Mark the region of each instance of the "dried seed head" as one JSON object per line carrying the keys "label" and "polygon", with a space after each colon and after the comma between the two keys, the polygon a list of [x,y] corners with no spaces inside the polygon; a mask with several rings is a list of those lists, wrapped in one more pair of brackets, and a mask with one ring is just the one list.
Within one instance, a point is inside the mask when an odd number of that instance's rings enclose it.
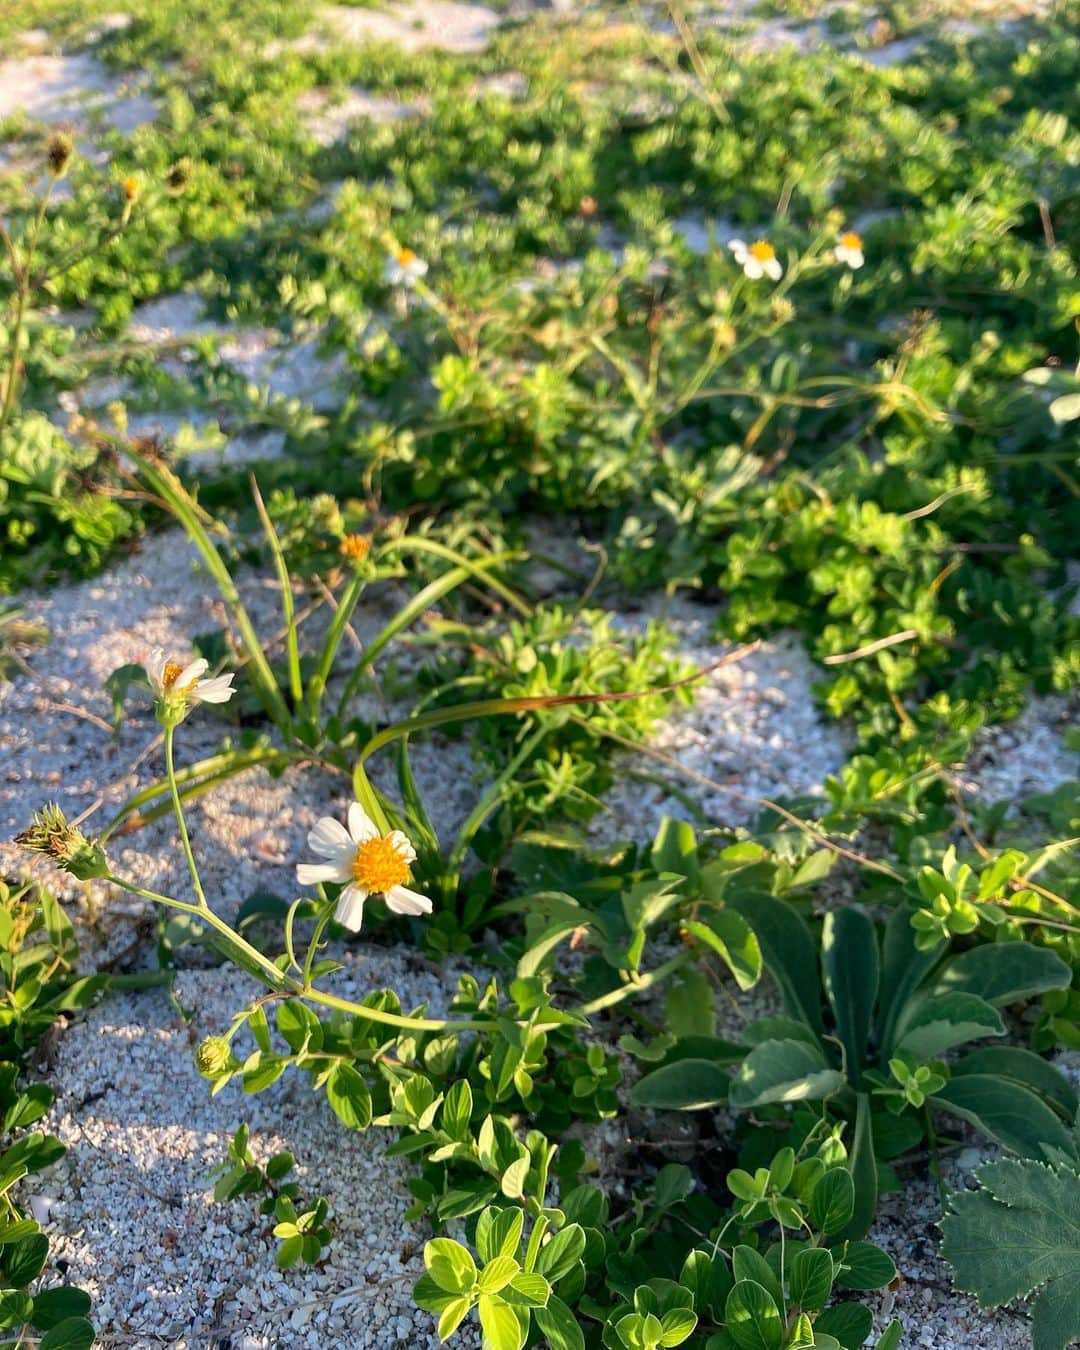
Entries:
{"label": "dried seed head", "polygon": [[74,153],[74,144],[70,136],[62,132],[56,132],[50,136],[47,145],[47,159],[49,171],[54,178],[59,178],[65,174],[72,158]]}
{"label": "dried seed head", "polygon": [[177,195],[185,191],[194,179],[195,169],[194,161],[187,157],[183,157],[174,164],[169,171],[165,180],[167,189],[171,194]]}
{"label": "dried seed head", "polygon": [[81,880],[106,877],[110,870],[104,851],[99,844],[90,840],[79,830],[69,824],[61,808],[52,802],[36,813],[29,828],[17,836],[15,842],[28,850],[44,853],[59,866]]}

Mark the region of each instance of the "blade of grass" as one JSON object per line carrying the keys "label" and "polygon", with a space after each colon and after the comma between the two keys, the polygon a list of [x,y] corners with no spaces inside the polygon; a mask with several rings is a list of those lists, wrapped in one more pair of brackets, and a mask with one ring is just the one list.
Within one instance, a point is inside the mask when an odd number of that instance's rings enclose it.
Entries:
{"label": "blade of grass", "polygon": [[266,508],[254,474],[250,474],[250,485],[257,512],[271,550],[281,592],[282,610],[286,638],[288,675],[294,708],[299,712],[303,703],[303,688],[301,676],[298,639],[291,579],[277,532]]}
{"label": "blade of grass", "polygon": [[217,585],[237,624],[252,670],[253,678],[266,711],[278,726],[289,727],[291,718],[250,618],[243,604],[231,574],[203,523],[203,514],[195,501],[167,466],[155,463],[128,445],[123,450],[137,464],[150,487],[178,520],[198,550]]}

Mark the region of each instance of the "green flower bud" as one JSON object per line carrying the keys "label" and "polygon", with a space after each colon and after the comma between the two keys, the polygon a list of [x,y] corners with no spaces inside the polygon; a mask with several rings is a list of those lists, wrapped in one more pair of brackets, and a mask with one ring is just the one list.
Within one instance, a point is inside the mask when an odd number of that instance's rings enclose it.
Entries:
{"label": "green flower bud", "polygon": [[234,1065],[234,1060],[229,1042],[224,1037],[215,1036],[204,1039],[195,1052],[195,1062],[198,1072],[207,1079],[218,1079]]}

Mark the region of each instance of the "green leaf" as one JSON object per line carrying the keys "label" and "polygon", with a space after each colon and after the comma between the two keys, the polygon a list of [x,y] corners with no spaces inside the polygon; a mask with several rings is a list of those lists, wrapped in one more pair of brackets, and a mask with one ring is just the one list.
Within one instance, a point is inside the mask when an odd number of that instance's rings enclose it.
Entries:
{"label": "green leaf", "polygon": [[549,1299],[546,1307],[533,1309],[532,1317],[540,1331],[547,1340],[550,1350],[584,1350],[585,1344],[584,1335],[578,1322],[570,1308],[556,1296],[552,1295]]}
{"label": "green leaf", "polygon": [[514,1256],[518,1250],[524,1221],[524,1213],[519,1207],[505,1206],[500,1208],[490,1207],[484,1209],[477,1219],[475,1243],[478,1254],[483,1262],[490,1262],[498,1256]]}
{"label": "green leaf", "polygon": [[950,1195],[950,1210],[941,1222],[943,1256],[955,1270],[955,1287],[976,1295],[982,1307],[996,1307],[1041,1290],[1034,1302],[1032,1340],[1034,1350],[1064,1350],[1080,1337],[1080,1174],[1067,1167],[1049,1167],[1032,1161],[1007,1160],[985,1165],[975,1172],[982,1189]]}
{"label": "green leaf", "polygon": [[525,1341],[528,1325],[527,1319],[524,1331],[516,1310],[497,1296],[481,1295],[478,1302],[479,1317],[484,1336],[484,1350],[520,1350]]}
{"label": "green leaf", "polygon": [[763,961],[761,946],[755,933],[743,917],[732,909],[725,909],[708,913],[705,921],[688,921],[684,925],[688,933],[714,951],[730,970],[740,989],[747,990],[756,985],[762,973]]}
{"label": "green leaf", "polygon": [[585,1232],[579,1224],[574,1223],[563,1228],[541,1247],[537,1258],[536,1267],[552,1284],[556,1283],[571,1271],[584,1254],[586,1245]]}
{"label": "green leaf", "polygon": [[860,1239],[867,1233],[876,1214],[879,1184],[877,1161],[874,1146],[871,1100],[868,1094],[860,1093],[857,1098],[856,1119],[849,1148],[846,1166],[854,1185],[854,1206],[851,1219],[835,1236],[849,1239]]}
{"label": "green leaf", "polygon": [[933,997],[912,1006],[913,1010],[898,1026],[898,1040],[894,1053],[911,1055],[920,1065],[938,1058],[948,1049],[981,1037],[1004,1035],[1005,1027],[1000,1015],[990,1003],[974,994],[963,992],[954,992]]}
{"label": "green leaf", "polygon": [[692,826],[686,821],[664,816],[661,821],[651,851],[651,861],[653,868],[658,874],[673,873],[686,878],[696,886],[699,875],[696,838]]}
{"label": "green leaf", "polygon": [[783,1304],[783,1292],[780,1280],[770,1264],[758,1251],[744,1244],[735,1247],[732,1253],[732,1271],[735,1281],[752,1281],[763,1286],[778,1306]]}
{"label": "green leaf", "polygon": [[827,1066],[820,1050],[801,1041],[781,1040],[766,1042],[754,1048],[739,1067],[731,1083],[729,1101],[734,1109],[746,1109],[771,1103],[823,1099],[838,1091],[844,1084],[843,1075]]}
{"label": "green leaf", "polygon": [[81,1317],[71,1317],[60,1322],[47,1331],[39,1343],[39,1350],[89,1350],[95,1339],[95,1330],[89,1321]]}
{"label": "green leaf", "polygon": [[915,945],[915,933],[911,925],[911,917],[915,910],[913,905],[899,904],[886,923],[882,952],[881,988],[879,997],[876,1033],[877,1043],[891,1053],[894,1040],[894,1027],[912,995],[941,958],[941,953],[936,951],[920,951]]}
{"label": "green leaf", "polygon": [[486,1264],[480,1273],[476,1287],[482,1292],[489,1294],[498,1293],[519,1273],[520,1267],[516,1259],[508,1255],[498,1255]]}
{"label": "green leaf", "polygon": [[834,1275],[833,1257],[827,1249],[818,1247],[808,1247],[798,1252],[792,1260],[790,1282],[791,1298],[799,1307],[812,1312],[820,1312],[827,1303],[832,1287]]}
{"label": "green leaf", "polygon": [[464,1141],[469,1138],[469,1128],[473,1107],[473,1096],[471,1087],[467,1079],[460,1079],[453,1084],[447,1093],[442,1107],[441,1126],[453,1140]]}
{"label": "green leaf", "polygon": [[91,1298],[86,1292],[79,1288],[67,1286],[57,1286],[41,1292],[34,1296],[31,1320],[32,1325],[39,1330],[46,1331],[71,1318],[85,1317],[91,1310]]}
{"label": "green leaf", "polygon": [[959,1116],[1011,1151],[1033,1158],[1043,1158],[1043,1144],[1060,1149],[1066,1156],[1075,1156],[1076,1148],[1073,1138],[1058,1116],[1042,1099],[1014,1080],[1006,1080],[983,1074],[968,1074],[951,1079],[930,1098],[934,1104]]}
{"label": "green leaf", "polygon": [[2,1264],[3,1271],[7,1284],[16,1288],[24,1288],[40,1275],[48,1256],[49,1240],[44,1234],[37,1233],[4,1250]]}
{"label": "green leaf", "polygon": [[716,1062],[700,1059],[683,1059],[663,1066],[646,1075],[631,1089],[630,1098],[634,1105],[664,1110],[697,1110],[710,1108],[727,1101],[732,1081],[730,1075]]}
{"label": "green leaf", "polygon": [[665,992],[665,1008],[668,1030],[677,1037],[710,1036],[716,1031],[716,1003],[712,987],[704,973],[693,966],[683,969],[675,979],[668,983]]}
{"label": "green leaf", "polygon": [[848,1243],[835,1282],[841,1287],[858,1291],[872,1291],[890,1284],[897,1276],[896,1267],[887,1253],[873,1243],[858,1241]]}
{"label": "green leaf", "polygon": [[660,1344],[664,1347],[675,1347],[683,1343],[693,1332],[697,1324],[698,1318],[692,1310],[684,1308],[673,1308],[664,1313],[661,1317],[662,1334]]}
{"label": "green leaf", "polygon": [[874,1350],[900,1350],[903,1333],[903,1324],[898,1320],[894,1319],[876,1343]]}
{"label": "green leaf", "polygon": [[839,1036],[845,1049],[848,1077],[857,1088],[866,1057],[867,1046],[879,982],[879,961],[876,935],[872,921],[859,909],[848,907],[826,913],[822,933],[821,960],[824,987],[835,1017]]}
{"label": "green leaf", "polygon": [[544,1307],[548,1302],[551,1295],[551,1285],[541,1274],[519,1271],[502,1291],[502,1297],[517,1306],[533,1308]]}
{"label": "green leaf", "polygon": [[424,1254],[425,1266],[432,1280],[445,1292],[455,1294],[468,1293],[475,1287],[478,1275],[477,1269],[472,1256],[467,1249],[457,1242],[448,1238],[435,1238],[425,1243]]}
{"label": "green leaf", "polygon": [[1068,989],[1073,975],[1068,965],[1051,950],[1023,941],[1011,941],[977,946],[948,961],[942,968],[934,982],[932,993],[968,992],[998,1006],[1010,1005],[1056,989]]}
{"label": "green leaf", "polygon": [[825,1335],[834,1337],[845,1350],[859,1350],[871,1332],[873,1325],[873,1315],[865,1305],[849,1302],[828,1307],[814,1323],[816,1344],[820,1345]]}
{"label": "green leaf", "polygon": [[449,1298],[440,1314],[437,1326],[437,1331],[441,1341],[446,1341],[452,1336],[471,1309],[472,1304],[470,1296],[459,1296]]}
{"label": "green leaf", "polygon": [[331,1072],[326,1084],[327,1098],[334,1112],[347,1128],[358,1130],[366,1130],[372,1121],[372,1102],[370,1092],[364,1078],[349,1063],[339,1063]]}
{"label": "green leaf", "polygon": [[727,1298],[725,1308],[726,1330],[740,1350],[780,1350],[784,1337],[784,1323],[775,1301],[764,1287],[750,1280],[736,1282]]}
{"label": "green leaf", "polygon": [[951,1066],[952,1077],[974,1073],[1012,1079],[1040,1094],[1061,1112],[1070,1123],[1074,1119],[1080,1104],[1068,1079],[1051,1064],[1029,1050],[1012,1046],[989,1046],[970,1052]]}
{"label": "green leaf", "polygon": [[815,1228],[828,1235],[839,1233],[852,1219],[855,1207],[855,1186],[851,1175],[845,1167],[835,1167],[827,1170],[817,1183],[811,1196],[809,1210],[811,1222]]}
{"label": "green leaf", "polygon": [[779,986],[788,1014],[801,1020],[818,1036],[822,1034],[821,991],[818,976],[818,955],[816,945],[808,927],[789,904],[765,892],[748,890],[729,898],[728,907],[742,915],[758,939],[764,964]]}

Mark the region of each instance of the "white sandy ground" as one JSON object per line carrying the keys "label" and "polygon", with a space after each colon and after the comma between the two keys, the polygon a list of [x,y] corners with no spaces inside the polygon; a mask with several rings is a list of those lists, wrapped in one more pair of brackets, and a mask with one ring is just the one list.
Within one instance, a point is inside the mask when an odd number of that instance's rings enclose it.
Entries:
{"label": "white sandy ground", "polygon": [[85,131],[94,115],[101,115],[109,128],[127,134],[156,118],[157,108],[153,100],[139,91],[141,81],[131,77],[120,78],[108,70],[92,55],[82,52],[58,55],[48,51],[11,57],[0,62],[0,120],[18,114],[52,125],[69,125]]}

